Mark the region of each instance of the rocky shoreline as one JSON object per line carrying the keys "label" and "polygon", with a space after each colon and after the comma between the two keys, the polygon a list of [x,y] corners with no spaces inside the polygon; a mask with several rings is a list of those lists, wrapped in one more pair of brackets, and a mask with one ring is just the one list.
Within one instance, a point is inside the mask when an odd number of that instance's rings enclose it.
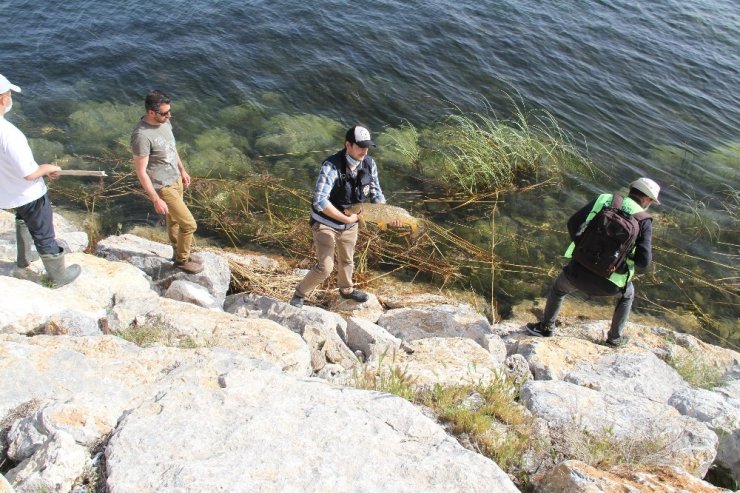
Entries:
{"label": "rocky shoreline", "polygon": [[[283,301],[247,293],[226,296],[230,280],[229,261],[278,270],[277,261],[264,257],[205,251],[196,254],[206,267],[201,274],[188,275],[171,267],[171,247],[130,235],[108,237],[97,244],[96,255],[83,254],[88,237],[56,214],[57,235],[70,245],[68,261],[82,265],[80,279],[55,291],[44,286],[40,261],[25,269],[16,269],[13,215],[0,211],[0,419],[0,492],[177,491],[304,491],[431,492],[520,491],[512,478],[495,463],[448,433],[435,414],[392,394],[355,388],[351,383],[359,370],[394,365],[418,386],[452,386],[507,377],[523,383],[519,401],[537,425],[537,438],[550,453],[527,457],[528,488],[536,492],[649,491],[728,492],[701,479],[716,468],[740,482],[740,354],[662,327],[629,323],[630,345],[617,351],[600,344],[608,321],[580,321],[563,327],[556,338],[529,338],[518,318],[494,325],[468,305],[438,295],[374,296],[363,305],[335,298],[328,311],[314,306],[297,309]],[[579,460],[552,460],[574,456],[584,437],[606,433],[617,444],[656,448],[642,463],[595,468]],[[704,358],[720,375],[719,383],[708,390],[688,383],[667,361],[677,357]],[[135,335],[156,341],[141,347],[129,341]]]}

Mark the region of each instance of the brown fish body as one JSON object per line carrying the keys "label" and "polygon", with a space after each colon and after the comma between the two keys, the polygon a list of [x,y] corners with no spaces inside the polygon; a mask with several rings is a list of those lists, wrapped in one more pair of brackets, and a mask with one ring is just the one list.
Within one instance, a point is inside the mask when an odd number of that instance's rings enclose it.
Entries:
{"label": "brown fish body", "polygon": [[387,226],[396,222],[402,226],[410,227],[414,235],[422,222],[420,219],[414,217],[407,211],[400,207],[378,203],[357,203],[344,210],[346,215],[358,214],[361,222],[369,222],[375,224],[381,229],[386,229]]}

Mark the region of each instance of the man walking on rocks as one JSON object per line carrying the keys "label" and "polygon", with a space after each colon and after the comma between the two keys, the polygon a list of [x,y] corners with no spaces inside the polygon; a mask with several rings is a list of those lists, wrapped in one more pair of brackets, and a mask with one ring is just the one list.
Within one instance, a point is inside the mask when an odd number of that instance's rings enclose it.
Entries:
{"label": "man walking on rocks", "polygon": [[[528,323],[526,327],[530,334],[547,338],[554,334],[555,323],[565,296],[577,290],[592,296],[619,296],[605,344],[615,347],[626,345],[627,339],[623,334],[635,295],[632,279],[636,267],[645,268],[650,264],[652,257],[652,219],[646,211],[652,203],[659,204],[658,197],[661,188],[652,179],[642,177],[630,183],[629,197],[623,198],[617,194],[603,194],[583,207],[570,218],[567,225],[572,242],[564,256],[571,259],[549,289],[542,322]],[[616,245],[613,249],[605,250],[608,245]],[[631,238],[628,233],[631,227],[633,232]]]}
{"label": "man walking on rocks", "polygon": [[[51,284],[55,287],[66,285],[76,279],[82,271],[78,264],[65,267],[65,250],[56,242],[53,224],[53,214],[44,178],[45,175],[54,180],[61,168],[52,164],[37,164],[24,134],[3,116],[11,110],[13,103],[12,92],[21,93],[20,87],[11,83],[5,76],[0,75],[0,209],[15,209],[16,218],[17,266],[21,268],[27,267],[40,256]],[[31,242],[35,244],[38,255],[31,251]]]}
{"label": "man walking on rocks", "polygon": [[191,258],[191,247],[197,223],[183,200],[183,187],[188,188],[192,180],[185,169],[177,151],[171,123],[171,101],[166,94],[158,90],[152,90],[145,98],[145,114],[134,128],[131,137],[131,145],[137,177],[157,213],[166,216],[168,235],[174,250],[174,266],[192,275],[203,271],[203,266]]}
{"label": "man walking on rocks", "polygon": [[386,203],[380,186],[376,163],[368,154],[368,149],[375,146],[367,129],[361,126],[353,126],[345,134],[344,149],[329,157],[322,164],[313,197],[310,218],[317,258],[317,263],[296,288],[290,304],[299,308],[303,306],[303,300],[330,275],[333,269],[335,252],[337,261],[337,280],[340,297],[358,302],[368,301],[368,294],[354,288],[352,279],[354,266],[353,259],[355,247],[358,237],[358,214],[345,215],[344,210],[355,203],[363,202]]}

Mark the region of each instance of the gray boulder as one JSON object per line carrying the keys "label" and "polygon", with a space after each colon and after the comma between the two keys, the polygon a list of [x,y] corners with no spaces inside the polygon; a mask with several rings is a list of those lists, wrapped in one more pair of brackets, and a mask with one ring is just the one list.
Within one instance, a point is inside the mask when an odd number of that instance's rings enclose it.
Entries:
{"label": "gray boulder", "polygon": [[492,333],[491,326],[487,319],[468,305],[440,305],[432,307],[404,308],[390,310],[380,317],[377,323],[395,337],[407,341],[411,341],[431,337],[463,337],[472,339],[483,347],[487,346],[486,336]]}
{"label": "gray boulder", "polygon": [[222,310],[222,301],[217,300],[205,287],[187,280],[178,279],[172,282],[162,296],[175,300],[186,302],[206,308]]}
{"label": "gray boulder", "polygon": [[160,338],[159,343],[170,346],[212,346],[234,350],[246,356],[272,362],[284,371],[300,375],[308,375],[311,371],[311,356],[304,340],[286,327],[266,318],[256,318],[248,319],[218,310],[210,310],[191,304],[164,298],[136,298],[130,299],[122,297],[112,309],[109,317],[114,333],[126,330],[148,330],[157,333]]}
{"label": "gray boulder", "polygon": [[668,399],[668,404],[674,407],[683,415],[694,418],[710,427],[719,436],[719,443],[716,460],[719,465],[729,470],[734,480],[740,485],[740,398],[728,395],[721,387],[713,390],[684,388],[677,391]]}
{"label": "gray boulder", "polygon": [[352,317],[347,320],[347,344],[352,351],[362,351],[365,361],[377,361],[378,359],[401,349],[402,341],[388,333],[386,330],[376,324],[364,319]]}
{"label": "gray boulder", "polygon": [[521,390],[522,401],[533,414],[548,421],[551,429],[555,428],[564,435],[571,435],[574,445],[579,446],[577,434],[584,432],[588,435],[600,437],[615,444],[624,443],[633,448],[650,445],[655,447],[659,452],[642,460],[648,463],[674,465],[698,477],[704,477],[715,458],[719,441],[717,435],[703,424],[693,418],[680,415],[673,407],[629,394],[601,392],[562,381],[545,381],[530,381],[524,384]]}
{"label": "gray boulder", "polygon": [[573,370],[563,375],[563,380],[585,387],[614,395],[634,395],[643,397],[657,402],[666,403],[675,392],[688,387],[688,385],[674,369],[650,352],[613,352],[605,355],[594,361],[580,364]]}
{"label": "gray boulder", "polygon": [[192,257],[203,264],[204,270],[197,274],[188,274],[174,267],[172,260],[173,251],[171,246],[159,243],[129,234],[111,236],[98,242],[96,249],[96,255],[111,261],[118,261],[128,263],[143,271],[150,277],[160,294],[165,293],[173,282],[181,279],[204,287],[214,299],[216,305],[222,306],[230,281],[230,272],[227,259],[212,252],[202,251],[193,253]]}
{"label": "gray boulder", "polygon": [[357,356],[346,346],[347,336],[347,323],[341,316],[317,307],[304,306],[300,309],[283,302],[268,297],[248,294],[240,294],[227,297],[224,307],[225,311],[241,317],[252,319],[258,318],[271,320],[287,328],[300,335],[307,341],[312,352],[311,359],[314,371],[319,371],[326,363],[333,363],[338,364],[347,369],[351,368],[359,363]]}
{"label": "gray boulder", "polygon": [[142,272],[129,265],[109,262],[93,256],[80,253],[68,255],[68,262],[80,264],[82,268],[80,276],[73,282],[54,290],[36,282],[0,276],[0,289],[3,293],[3,308],[0,312],[0,333],[21,333],[44,332],[44,327],[51,323],[56,324],[58,329],[51,329],[49,333],[63,333],[79,335],[94,334],[99,320],[105,317],[115,297],[123,293],[131,293],[145,295],[151,292],[151,285]]}
{"label": "gray boulder", "polygon": [[369,321],[375,323],[384,312],[384,311],[377,298],[373,293],[368,293],[368,301],[360,303],[342,298],[337,291],[330,299],[328,309],[333,312],[338,313],[348,318],[351,317],[364,319]]}
{"label": "gray boulder", "polygon": [[200,379],[188,379],[190,384],[177,383],[174,378],[194,370],[181,366],[174,375],[171,386],[162,388],[158,395],[134,409],[121,421],[106,450],[107,486],[111,493],[135,491],[228,491],[239,485],[240,490],[254,492],[295,491],[434,492],[517,492],[516,488],[495,463],[462,447],[438,425],[405,400],[386,394],[331,386],[317,379],[296,379],[256,365],[252,368],[240,367],[223,373],[218,379],[219,389]]}
{"label": "gray boulder", "polygon": [[71,490],[74,481],[84,469],[88,461],[88,449],[75,442],[74,438],[63,432],[58,432],[40,446],[36,453],[23,461],[7,473],[6,478],[13,486],[16,493],[34,493],[50,491],[59,492],[66,492]]}

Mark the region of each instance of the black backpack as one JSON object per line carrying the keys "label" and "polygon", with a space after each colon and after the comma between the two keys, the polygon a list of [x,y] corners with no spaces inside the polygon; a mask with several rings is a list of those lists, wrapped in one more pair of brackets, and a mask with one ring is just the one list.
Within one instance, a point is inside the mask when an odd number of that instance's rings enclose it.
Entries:
{"label": "black backpack", "polygon": [[649,214],[644,211],[632,215],[620,209],[624,200],[619,194],[614,194],[611,205],[603,207],[587,225],[585,229],[576,242],[573,258],[580,264],[601,277],[607,278],[613,273],[621,268],[626,257],[632,249],[640,233],[639,221],[650,218]]}

